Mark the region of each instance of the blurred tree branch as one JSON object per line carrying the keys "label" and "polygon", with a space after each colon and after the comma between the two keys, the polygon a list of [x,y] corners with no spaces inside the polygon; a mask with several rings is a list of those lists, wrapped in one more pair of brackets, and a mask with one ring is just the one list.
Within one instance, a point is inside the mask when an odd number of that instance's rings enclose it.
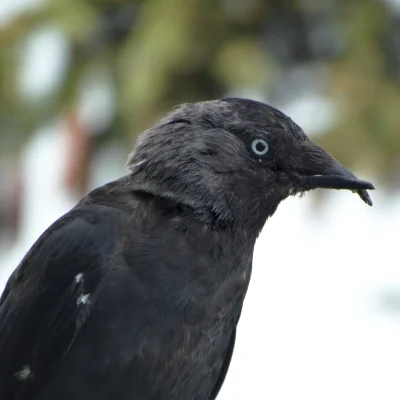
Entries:
{"label": "blurred tree branch", "polygon": [[[334,130],[318,139],[348,166],[371,170],[389,183],[399,174],[400,135],[397,131],[400,124],[399,66],[389,45],[397,42],[390,35],[397,34],[398,18],[377,2],[324,1],[290,2],[251,0],[247,2],[220,0],[148,0],[138,1],[116,0],[49,0],[34,13],[22,15],[0,30],[0,128],[1,152],[17,151],[32,130],[63,113],[76,107],[79,90],[86,73],[96,66],[104,67],[113,75],[116,97],[116,113],[111,125],[106,129],[104,137],[113,137],[131,144],[133,136],[154,122],[162,112],[181,102],[203,100],[222,96],[237,86],[253,87],[271,98],[279,71],[289,64],[313,62],[329,66],[331,74],[330,95],[340,103],[340,119]],[[26,38],[42,26],[55,26],[67,38],[69,45],[69,62],[61,87],[50,96],[31,103],[21,95],[18,81]],[[309,40],[322,40],[322,30],[325,20],[338,26],[347,43],[345,51],[335,53],[334,38],[328,35],[319,54],[312,49]]]}

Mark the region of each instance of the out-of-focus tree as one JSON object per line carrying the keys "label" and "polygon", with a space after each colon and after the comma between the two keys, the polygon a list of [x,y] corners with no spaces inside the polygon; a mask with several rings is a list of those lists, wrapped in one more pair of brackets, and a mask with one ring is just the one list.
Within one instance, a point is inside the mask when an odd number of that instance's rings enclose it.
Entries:
{"label": "out-of-focus tree", "polygon": [[[0,153],[16,151],[33,129],[60,115],[76,115],[83,88],[94,90],[100,85],[112,87],[112,109],[107,118],[99,114],[99,122],[95,128],[103,134],[95,136],[94,144],[111,138],[126,141],[129,148],[134,136],[155,121],[162,113],[180,102],[204,100],[239,93],[253,93],[277,106],[283,105],[288,98],[301,98],[295,83],[287,79],[297,67],[313,67],[323,71],[309,86],[333,99],[336,105],[336,120],[327,134],[316,138],[348,166],[368,170],[388,183],[399,177],[400,167],[400,67],[399,48],[400,14],[379,1],[317,0],[288,1],[246,0],[46,0],[41,6],[10,21],[0,28]],[[33,39],[50,34],[57,38],[57,54],[52,53],[53,45],[42,39],[42,60],[37,69],[41,70],[57,56],[62,62],[60,77],[50,89],[23,88],[24,77],[32,67],[26,61]],[[303,90],[309,85],[300,78]]]}

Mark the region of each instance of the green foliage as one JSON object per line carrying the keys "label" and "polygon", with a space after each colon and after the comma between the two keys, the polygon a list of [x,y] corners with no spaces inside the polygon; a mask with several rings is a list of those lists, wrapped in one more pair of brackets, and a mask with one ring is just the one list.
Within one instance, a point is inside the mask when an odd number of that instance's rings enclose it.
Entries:
{"label": "green foliage", "polygon": [[[223,96],[227,90],[237,86],[259,88],[268,93],[282,65],[267,51],[262,35],[266,18],[274,12],[291,15],[298,6],[299,2],[288,2],[253,0],[247,2],[199,0],[148,0],[144,1],[102,0],[48,0],[42,8],[13,20],[0,31],[0,129],[1,151],[17,150],[34,128],[42,124],[64,110],[74,108],[79,86],[85,73],[95,66],[100,66],[111,71],[116,87],[116,120],[108,133],[130,142],[134,136],[155,121],[164,111],[181,102],[203,100]],[[400,97],[398,76],[390,72],[383,42],[389,19],[388,13],[379,2],[342,2],[336,2],[341,30],[348,44],[345,54],[341,58],[327,61],[331,72],[330,95],[339,101],[341,120],[331,133],[319,140],[346,165],[368,170],[389,182],[399,165],[400,145]],[[24,42],[30,33],[43,26],[56,26],[69,38],[71,59],[62,87],[51,96],[36,102],[29,102],[20,95],[17,82]],[[117,6],[135,6],[133,21],[127,34],[107,35],[105,16],[110,15]]]}

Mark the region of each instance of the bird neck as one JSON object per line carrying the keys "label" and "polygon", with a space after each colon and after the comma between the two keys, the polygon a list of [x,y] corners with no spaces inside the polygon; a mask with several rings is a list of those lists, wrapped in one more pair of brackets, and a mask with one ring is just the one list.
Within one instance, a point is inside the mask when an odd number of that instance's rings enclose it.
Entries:
{"label": "bird neck", "polygon": [[177,179],[171,180],[158,180],[151,179],[147,176],[141,176],[136,174],[131,176],[130,184],[131,190],[147,194],[165,200],[186,212],[190,212],[198,220],[209,225],[215,229],[223,229],[233,231],[245,231],[248,236],[256,239],[261,231],[269,214],[274,212],[276,207],[272,210],[271,208],[260,207],[255,199],[250,204],[244,200],[249,197],[236,192],[233,186],[229,191],[216,185],[211,191],[208,185],[202,185],[202,181],[192,182],[188,184]]}

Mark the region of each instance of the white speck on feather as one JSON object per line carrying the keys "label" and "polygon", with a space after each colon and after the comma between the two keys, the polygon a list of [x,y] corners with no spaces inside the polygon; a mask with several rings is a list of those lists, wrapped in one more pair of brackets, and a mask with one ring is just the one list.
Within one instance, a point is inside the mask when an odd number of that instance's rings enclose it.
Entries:
{"label": "white speck on feather", "polygon": [[20,380],[25,380],[29,378],[31,375],[30,365],[26,365],[22,367],[22,369],[14,374],[17,379]]}
{"label": "white speck on feather", "polygon": [[131,166],[131,168],[138,168],[146,163],[147,161],[148,160],[145,159],[141,160]]}
{"label": "white speck on feather", "polygon": [[82,282],[83,281],[83,277],[84,277],[83,273],[80,273],[76,275],[75,278],[76,283]]}
{"label": "white speck on feather", "polygon": [[88,304],[90,300],[89,297],[90,299],[90,293],[86,293],[88,294],[84,294],[78,297],[77,301],[77,305],[84,304]]}

